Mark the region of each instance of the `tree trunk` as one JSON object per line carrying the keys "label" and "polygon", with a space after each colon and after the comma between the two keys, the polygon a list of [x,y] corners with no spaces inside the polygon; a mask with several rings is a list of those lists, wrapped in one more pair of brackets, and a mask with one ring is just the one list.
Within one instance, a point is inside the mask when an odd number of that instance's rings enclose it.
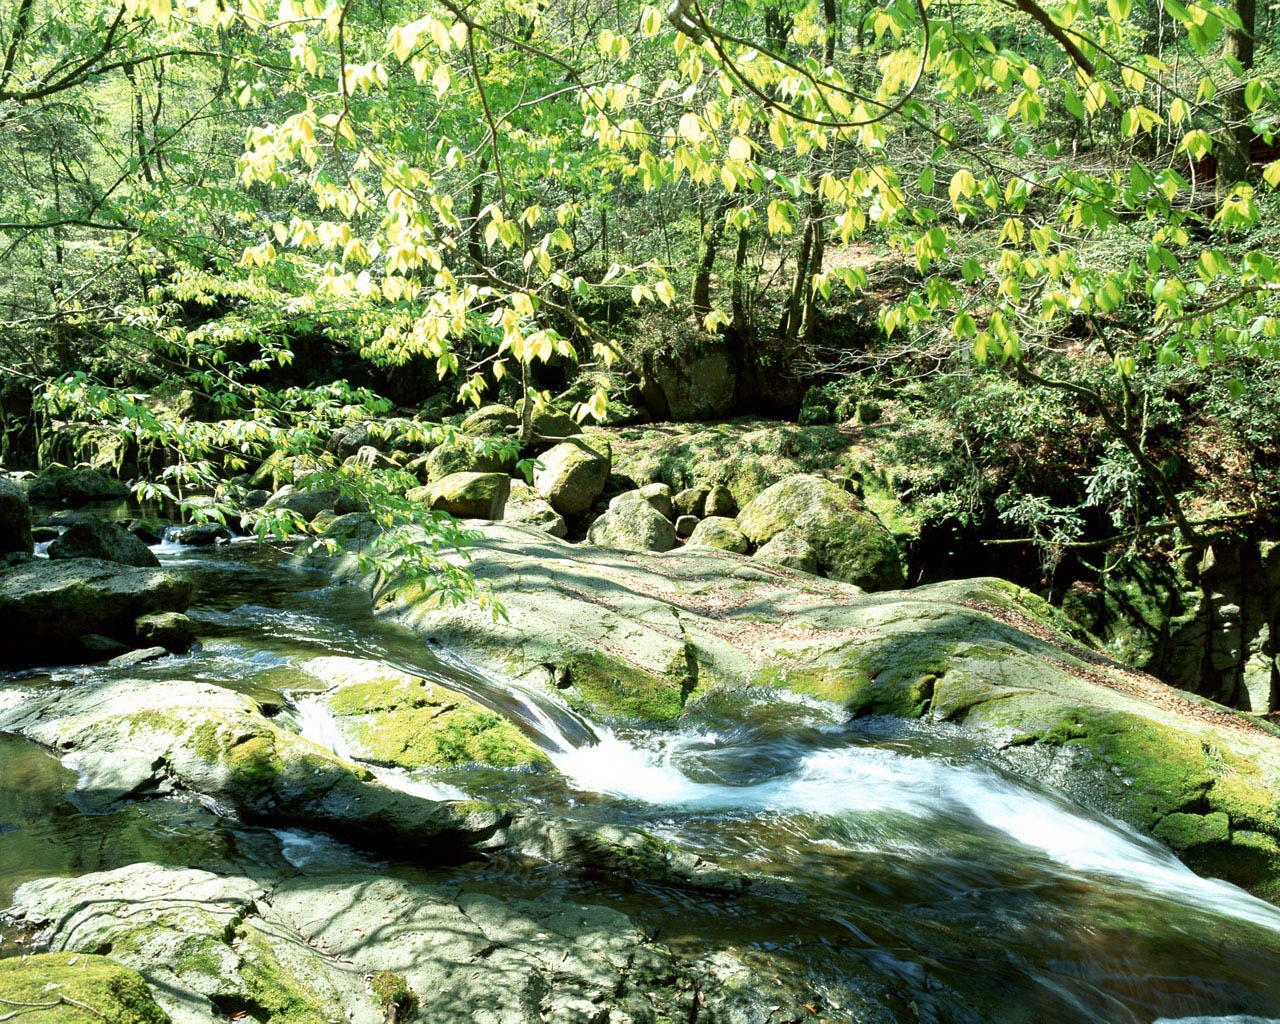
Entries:
{"label": "tree trunk", "polygon": [[1224,112],[1226,123],[1217,144],[1218,154],[1215,189],[1219,207],[1235,185],[1247,179],[1249,172],[1249,151],[1253,133],[1249,126],[1249,113],[1244,97],[1244,88],[1248,74],[1254,63],[1255,44],[1256,0],[1236,0],[1236,10],[1241,22],[1241,28],[1228,27],[1223,48],[1223,56],[1229,62],[1239,62],[1240,74],[1224,98]]}
{"label": "tree trunk", "polygon": [[710,289],[710,280],[718,250],[725,228],[725,218],[732,201],[730,195],[726,194],[717,203],[710,221],[703,229],[703,245],[691,292],[691,301],[695,313],[700,319],[711,312]]}

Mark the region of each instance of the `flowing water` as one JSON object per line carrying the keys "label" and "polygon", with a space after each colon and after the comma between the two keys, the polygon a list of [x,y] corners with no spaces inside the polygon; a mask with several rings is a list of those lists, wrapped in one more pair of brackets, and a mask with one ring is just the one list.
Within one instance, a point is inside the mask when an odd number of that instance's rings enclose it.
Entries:
{"label": "flowing water", "polygon": [[[358,588],[332,586],[318,573],[281,566],[269,551],[239,544],[215,550],[160,547],[164,561],[193,575],[201,598],[192,612],[203,649],[129,670],[129,675],[204,681],[246,692],[302,733],[347,756],[342,735],[315,695],[326,684],[305,670],[310,658],[338,654],[395,666],[465,693],[518,722],[548,753],[557,771],[539,774],[473,770],[434,775],[377,770],[385,782],[434,799],[468,796],[515,798],[552,813],[642,827],[684,848],[761,879],[747,895],[728,896],[575,876],[513,856],[447,869],[377,860],[332,838],[303,831],[248,827],[216,816],[195,802],[158,800],[94,814],[75,805],[74,772],[25,739],[0,735],[0,908],[29,877],[89,872],[142,860],[226,870],[318,873],[355,870],[437,879],[443,875],[480,890],[526,896],[551,891],[560,897],[605,903],[630,914],[682,956],[731,947],[759,970],[799,979],[822,1000],[814,1019],[964,1022],[1249,1022],[1280,1017],[1280,911],[1226,884],[1196,877],[1158,844],[1005,771],[991,753],[951,727],[883,720],[845,721],[832,706],[772,690],[706,701],[679,728],[613,729],[583,720],[555,699],[472,669],[457,656],[374,621]],[[0,702],[41,687],[90,685],[118,671],[99,666],[0,674]]]}

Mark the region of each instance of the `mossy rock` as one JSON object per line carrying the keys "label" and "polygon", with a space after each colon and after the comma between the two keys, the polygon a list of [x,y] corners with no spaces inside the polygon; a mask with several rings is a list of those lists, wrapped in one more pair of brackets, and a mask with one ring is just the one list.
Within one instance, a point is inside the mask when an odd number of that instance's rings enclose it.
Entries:
{"label": "mossy rock", "polygon": [[81,953],[56,952],[0,960],[0,1010],[12,1010],[15,1003],[43,1005],[54,1004],[48,1008],[27,1011],[21,1016],[47,1024],[101,1024],[104,1020],[116,1024],[170,1024],[171,1019],[157,1004],[149,988],[138,973],[104,956]]}
{"label": "mossy rock", "polygon": [[787,478],[771,486],[754,499],[737,517],[738,528],[752,544],[762,545],[784,530],[808,542],[817,554],[819,571],[831,578],[872,590],[892,589],[902,586],[904,579],[903,566],[896,544],[876,518],[852,495],[821,477],[801,474]]}
{"label": "mossy rock", "polygon": [[747,539],[738,528],[734,520],[725,517],[711,516],[698,523],[687,541],[687,546],[705,546],[744,555],[751,547]]}
{"label": "mossy rock", "polygon": [[316,677],[339,684],[325,699],[328,707],[338,720],[343,733],[357,755],[372,762],[408,768],[450,768],[468,764],[507,769],[548,768],[547,755],[508,720],[467,697],[411,675],[375,663],[340,657],[328,657],[308,661],[303,667]]}
{"label": "mossy rock", "polygon": [[460,438],[459,440],[442,444],[433,449],[425,458],[423,467],[428,483],[434,483],[454,473],[501,473],[508,476],[516,465],[516,453],[514,445],[502,450],[495,446]]}

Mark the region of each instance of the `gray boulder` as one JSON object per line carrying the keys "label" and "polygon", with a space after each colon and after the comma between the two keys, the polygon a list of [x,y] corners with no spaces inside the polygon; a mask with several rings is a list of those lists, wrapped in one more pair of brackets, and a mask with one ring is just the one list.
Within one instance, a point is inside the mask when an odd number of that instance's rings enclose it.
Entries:
{"label": "gray boulder", "polygon": [[455,473],[497,473],[510,474],[516,464],[516,454],[513,449],[505,454],[487,449],[483,443],[478,444],[465,438],[439,445],[425,456],[419,473],[424,474],[428,483],[433,483]]}
{"label": "gray boulder", "polygon": [[143,541],[116,523],[95,518],[82,520],[72,525],[56,540],[48,546],[49,559],[94,558],[137,567],[154,568],[160,565],[159,559]]}
{"label": "gray boulder", "polygon": [[819,572],[833,579],[854,584],[868,590],[881,590],[902,587],[904,580],[902,561],[896,545],[886,529],[854,496],[821,477],[799,474],[785,478],[758,495],[738,516],[738,526],[750,542],[761,546],[784,529],[809,543],[816,553]]}
{"label": "gray boulder", "polygon": [[674,507],[670,487],[664,483],[659,482],[649,484],[633,490],[624,492],[614,497],[609,504],[610,509],[621,503],[629,501],[644,501],[666,518],[674,521]]}
{"label": "gray boulder", "polygon": [[0,553],[15,551],[30,552],[34,551],[29,504],[27,496],[20,486],[9,480],[0,478]]}
{"label": "gray boulder", "polygon": [[544,530],[554,537],[561,538],[567,536],[568,530],[564,518],[531,486],[523,481],[512,479],[511,490],[502,517],[505,522],[524,524]]}
{"label": "gray boulder", "polygon": [[727,517],[731,518],[736,516],[739,510],[738,505],[729,488],[722,484],[717,484],[710,489],[705,498],[703,516]]}
{"label": "gray boulder", "polygon": [[672,500],[675,511],[678,516],[692,516],[700,519],[706,514],[705,507],[709,491],[707,487],[698,487],[686,488],[673,495]]}
{"label": "gray boulder", "polygon": [[817,554],[808,542],[784,529],[775,535],[757,550],[753,556],[756,560],[808,573],[816,574],[818,570]]}
{"label": "gray boulder", "polygon": [[209,546],[230,541],[232,532],[224,525],[216,522],[207,522],[187,525],[171,531],[165,537],[175,543],[187,546]]}
{"label": "gray boulder", "polygon": [[602,491],[611,471],[612,455],[609,440],[596,434],[557,444],[539,457],[543,467],[534,470],[534,488],[563,516],[578,516],[588,511]]}
{"label": "gray boulder", "polygon": [[671,522],[644,500],[629,500],[617,504],[596,519],[588,531],[588,540],[595,545],[619,550],[663,552],[671,550],[675,545],[675,529]]}
{"label": "gray boulder", "polygon": [[657,418],[682,422],[713,419],[727,415],[733,407],[736,395],[737,371],[731,352],[723,339],[703,335],[699,342],[661,346],[647,359],[642,391],[645,400]]}
{"label": "gray boulder", "polygon": [[462,422],[459,429],[466,434],[480,436],[494,436],[515,432],[520,423],[520,415],[513,407],[499,404],[491,404],[480,408],[466,417]]}
{"label": "gray boulder", "polygon": [[688,539],[687,546],[698,547],[709,547],[744,555],[751,547],[747,539],[738,528],[734,520],[723,517],[708,517],[697,524]]}
{"label": "gray boulder", "polygon": [[191,600],[191,582],[165,570],[130,567],[98,559],[75,558],[60,560],[34,560],[0,571],[0,620],[6,627],[0,631],[0,662],[31,663],[48,657],[65,657],[85,634],[101,634],[133,646],[136,618],[157,611],[184,611]]}

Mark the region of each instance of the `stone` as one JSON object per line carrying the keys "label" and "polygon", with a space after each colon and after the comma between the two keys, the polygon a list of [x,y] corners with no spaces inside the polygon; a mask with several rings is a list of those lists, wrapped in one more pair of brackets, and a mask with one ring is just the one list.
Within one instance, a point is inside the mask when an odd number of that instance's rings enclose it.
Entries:
{"label": "stone", "polygon": [[565,516],[579,516],[588,511],[601,493],[611,471],[611,448],[607,438],[594,435],[557,444],[540,456],[541,468],[535,468],[533,485],[539,494],[546,499],[557,512]]}
{"label": "stone", "polygon": [[557,443],[567,438],[579,436],[583,433],[581,426],[571,415],[553,406],[544,405],[540,407],[535,406],[531,421],[532,443],[537,444]]}
{"label": "stone", "polygon": [[492,404],[481,407],[463,419],[459,429],[465,434],[479,436],[494,436],[516,432],[520,424],[520,415],[513,407],[499,404]]}
{"label": "stone", "polygon": [[421,471],[429,484],[456,473],[500,473],[508,476],[515,467],[517,453],[513,445],[502,450],[484,443],[461,439],[439,445],[426,455]]}
{"label": "stone", "polygon": [[393,456],[385,454],[372,445],[365,445],[343,460],[343,467],[350,469],[370,469],[387,470],[399,468],[399,464]]}
{"label": "stone", "polygon": [[50,467],[34,480],[26,491],[31,500],[72,504],[94,501],[123,498],[129,495],[129,489],[123,482],[94,469],[69,469],[65,467]]}
{"label": "stone", "polygon": [[630,500],[613,505],[590,525],[587,535],[588,541],[596,546],[629,551],[670,551],[675,545],[676,533],[671,522],[644,500]]}
{"label": "stone", "polygon": [[521,480],[512,479],[511,490],[501,519],[507,522],[524,524],[544,530],[554,537],[563,538],[568,535],[568,527],[563,517],[530,485]]}
{"label": "stone", "polygon": [[172,521],[166,518],[158,517],[136,517],[123,521],[121,524],[127,531],[147,545],[152,545],[161,543],[165,540],[167,532],[173,525]]}
{"label": "stone", "polygon": [[113,668],[130,668],[165,657],[170,653],[164,646],[153,646],[152,647],[136,649],[116,656],[109,660],[108,665]]}
{"label": "stone", "polygon": [[652,483],[642,487],[619,494],[611,499],[609,505],[610,510],[615,508],[618,504],[629,501],[643,501],[647,503],[668,520],[674,520],[674,509],[669,486],[662,483]]}
{"label": "stone", "polygon": [[285,485],[293,483],[297,474],[296,457],[282,449],[270,453],[259,468],[250,476],[249,485],[251,489],[269,489],[273,492]]}
{"label": "stone", "polygon": [[98,633],[86,633],[76,639],[80,653],[91,660],[113,659],[128,653],[131,649],[130,645],[118,639]]}
{"label": "stone", "polygon": [[177,612],[155,612],[140,616],[135,621],[135,635],[138,642],[148,647],[158,645],[172,653],[186,653],[195,641],[194,627],[191,619],[187,615]]}
{"label": "stone", "polygon": [[369,424],[365,422],[358,422],[337,427],[331,433],[325,447],[326,451],[334,455],[340,463],[357,454],[364,447],[376,447]]}
{"label": "stone", "polygon": [[744,555],[749,551],[750,545],[747,539],[738,528],[734,520],[726,517],[710,516],[699,522],[687,541],[687,546],[700,547],[709,547]]}
{"label": "stone", "polygon": [[49,559],[95,558],[137,567],[159,567],[160,561],[145,543],[118,524],[95,518],[82,520],[72,525],[56,540],[48,546]]}
{"label": "stone", "polygon": [[705,499],[703,515],[708,517],[712,516],[732,518],[738,514],[738,504],[728,487],[722,484],[717,484],[710,489]]}
{"label": "stone", "polygon": [[442,511],[459,518],[501,520],[510,490],[511,478],[504,473],[494,472],[457,472],[444,477],[431,484],[410,490],[405,497],[430,509]]}
{"label": "stone", "polygon": [[675,527],[677,536],[681,538],[688,538],[693,532],[699,521],[697,516],[690,514],[684,514],[678,516],[675,521]]}
{"label": "stone", "polygon": [[32,552],[34,548],[30,511],[28,497],[19,485],[5,478],[0,478],[0,553],[15,551]]}
{"label": "stone", "polygon": [[727,343],[723,339],[701,334],[695,343],[680,345],[663,345],[654,350],[645,361],[645,376],[641,392],[656,418],[683,422],[716,419],[729,414],[733,408],[737,390],[737,369]]}
{"label": "stone", "polygon": [[808,542],[786,530],[776,534],[756,551],[752,557],[757,560],[816,575],[818,569],[817,554]]}
{"label": "stone", "polygon": [[684,488],[672,496],[673,507],[678,516],[692,516],[699,519],[705,515],[705,507],[710,488],[702,487]]}
{"label": "stone", "polygon": [[263,511],[287,510],[295,513],[308,523],[321,511],[328,509],[340,515],[359,510],[356,503],[344,497],[340,489],[335,487],[315,488],[307,488],[303,486],[285,485],[273,494],[263,507]]}
{"label": "stone", "polygon": [[0,571],[0,620],[7,627],[0,631],[0,662],[33,661],[67,655],[67,647],[86,634],[99,633],[133,646],[136,618],[154,611],[184,611],[191,599],[192,583],[171,572],[159,569],[136,568],[97,559],[76,558],[60,560],[37,560]]}
{"label": "stone", "polygon": [[786,478],[763,491],[739,514],[737,521],[742,533],[754,544],[762,545],[784,529],[808,542],[816,552],[819,572],[831,578],[854,584],[868,590],[892,589],[903,586],[904,576],[900,553],[892,538],[875,517],[852,495],[821,477],[803,474]]}
{"label": "stone", "polygon": [[186,546],[210,546],[220,543],[225,543],[231,541],[231,531],[224,525],[217,522],[207,522],[186,525],[170,531],[166,536],[167,541]]}

